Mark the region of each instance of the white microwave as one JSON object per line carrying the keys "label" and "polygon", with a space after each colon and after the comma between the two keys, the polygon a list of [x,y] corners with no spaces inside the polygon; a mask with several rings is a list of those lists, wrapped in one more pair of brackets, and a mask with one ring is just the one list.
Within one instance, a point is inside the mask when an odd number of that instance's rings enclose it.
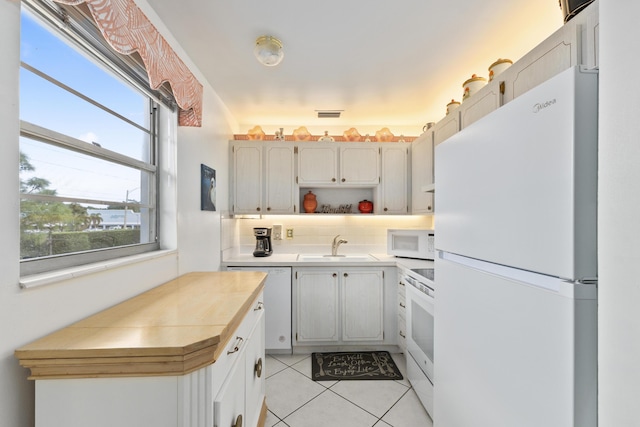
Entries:
{"label": "white microwave", "polygon": [[401,257],[430,260],[434,260],[434,230],[428,229],[387,229],[387,253],[394,256]]}

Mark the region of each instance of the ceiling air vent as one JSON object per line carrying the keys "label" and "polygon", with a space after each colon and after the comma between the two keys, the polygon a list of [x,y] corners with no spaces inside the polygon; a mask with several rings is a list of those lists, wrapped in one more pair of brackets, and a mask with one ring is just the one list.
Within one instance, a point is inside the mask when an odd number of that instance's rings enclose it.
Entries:
{"label": "ceiling air vent", "polygon": [[340,118],[341,112],[344,110],[316,110],[318,119],[319,118]]}

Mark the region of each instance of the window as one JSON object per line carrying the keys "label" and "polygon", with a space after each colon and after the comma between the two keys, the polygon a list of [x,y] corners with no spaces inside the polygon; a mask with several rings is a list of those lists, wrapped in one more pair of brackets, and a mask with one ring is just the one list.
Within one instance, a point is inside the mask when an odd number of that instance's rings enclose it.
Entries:
{"label": "window", "polygon": [[21,274],[26,275],[94,262],[158,249],[157,169],[158,159],[157,135],[159,102],[173,106],[166,94],[149,91],[140,81],[146,76],[135,58],[123,57],[110,50],[89,18],[79,9],[70,10],[44,0],[23,1],[21,25],[20,123],[20,196]]}

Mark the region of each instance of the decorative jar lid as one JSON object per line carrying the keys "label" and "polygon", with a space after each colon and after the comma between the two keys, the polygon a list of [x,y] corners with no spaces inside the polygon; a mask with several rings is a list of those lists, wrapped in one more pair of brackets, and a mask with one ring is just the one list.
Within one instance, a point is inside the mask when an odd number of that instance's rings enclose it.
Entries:
{"label": "decorative jar lid", "polygon": [[488,69],[490,70],[496,66],[504,63],[513,64],[513,61],[509,60],[511,59],[506,59],[500,58],[490,65]]}
{"label": "decorative jar lid", "polygon": [[463,87],[467,86],[468,84],[473,82],[482,81],[486,82],[486,78],[477,76],[476,74],[473,74],[470,79],[466,80],[463,85]]}

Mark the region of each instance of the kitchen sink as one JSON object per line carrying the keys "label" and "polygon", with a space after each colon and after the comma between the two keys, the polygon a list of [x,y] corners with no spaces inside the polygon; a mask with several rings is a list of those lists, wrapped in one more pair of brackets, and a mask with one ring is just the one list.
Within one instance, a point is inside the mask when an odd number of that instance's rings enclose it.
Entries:
{"label": "kitchen sink", "polygon": [[297,258],[298,261],[309,262],[349,262],[372,261],[378,261],[375,257],[369,254],[357,254],[335,255],[311,254],[299,254]]}

